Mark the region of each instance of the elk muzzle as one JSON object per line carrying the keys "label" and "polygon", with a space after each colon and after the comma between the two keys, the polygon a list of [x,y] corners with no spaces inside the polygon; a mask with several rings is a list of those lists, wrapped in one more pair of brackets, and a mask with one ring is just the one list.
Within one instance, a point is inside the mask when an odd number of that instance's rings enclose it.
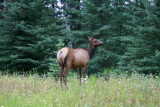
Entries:
{"label": "elk muzzle", "polygon": [[104,42],[103,42],[99,40],[98,40],[96,44],[97,47],[104,45]]}

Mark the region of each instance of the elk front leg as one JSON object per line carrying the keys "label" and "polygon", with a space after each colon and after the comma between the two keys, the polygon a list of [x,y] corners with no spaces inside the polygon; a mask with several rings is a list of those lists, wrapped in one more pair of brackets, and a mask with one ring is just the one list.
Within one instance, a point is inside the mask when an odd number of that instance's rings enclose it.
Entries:
{"label": "elk front leg", "polygon": [[83,71],[83,79],[85,85],[85,72],[87,68],[87,66],[84,66]]}
{"label": "elk front leg", "polygon": [[81,68],[77,69],[79,70],[79,72],[80,84],[81,86]]}

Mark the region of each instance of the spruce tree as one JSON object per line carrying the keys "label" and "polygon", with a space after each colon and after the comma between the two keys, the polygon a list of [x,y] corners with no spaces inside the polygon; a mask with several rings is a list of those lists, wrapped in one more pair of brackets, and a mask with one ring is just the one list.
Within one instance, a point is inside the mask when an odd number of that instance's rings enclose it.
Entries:
{"label": "spruce tree", "polygon": [[60,37],[64,34],[61,33],[60,21],[54,7],[49,6],[56,1],[46,0],[47,1],[39,0],[21,0],[13,2],[12,0],[6,3],[7,9],[7,11],[3,11],[3,13],[2,13],[4,17],[0,22],[1,29],[1,33],[0,37],[4,39],[0,41],[3,45],[1,48],[0,54],[1,54],[0,60],[1,64],[2,64],[1,69],[22,70],[26,71],[31,70],[34,68],[41,72],[48,71],[50,70],[53,71],[53,64],[56,63],[56,67],[58,67],[58,64],[56,60],[56,53],[53,51],[57,51],[58,47],[56,44],[60,44],[59,43],[60,40],[56,39]]}
{"label": "spruce tree", "polygon": [[126,3],[125,0],[117,1],[119,0],[98,1],[100,0],[92,0],[90,1],[84,1],[84,5],[85,7],[83,10],[83,18],[82,30],[88,34],[93,36],[96,38],[100,39],[105,42],[105,45],[99,49],[97,53],[91,61],[89,67],[89,73],[93,73],[100,72],[105,68],[110,67],[116,67],[119,60],[119,56],[124,54],[124,53],[126,49],[126,44],[123,42],[121,40],[122,37],[125,37],[130,35],[130,32],[126,27],[128,23],[128,21],[125,21],[129,19],[129,15],[127,15],[128,10],[129,11]]}
{"label": "spruce tree", "polygon": [[134,7],[134,16],[132,17],[134,21],[132,24],[134,33],[133,34],[132,38],[130,41],[131,43],[129,47],[128,46],[128,51],[121,57],[122,59],[119,63],[120,66],[118,67],[121,69],[135,71],[139,71],[139,72],[148,74],[149,73],[159,73],[160,68],[159,63],[159,38],[158,36],[160,31],[159,29],[159,25],[160,21],[158,15],[159,13],[157,9],[159,9],[158,8],[155,3],[155,2],[146,0],[148,1],[137,1],[134,3],[133,1]]}

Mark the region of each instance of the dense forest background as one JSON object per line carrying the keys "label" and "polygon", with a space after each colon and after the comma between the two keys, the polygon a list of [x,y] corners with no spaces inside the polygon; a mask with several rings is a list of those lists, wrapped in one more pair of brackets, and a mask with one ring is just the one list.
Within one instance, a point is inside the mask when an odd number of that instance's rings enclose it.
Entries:
{"label": "dense forest background", "polygon": [[160,70],[160,0],[0,0],[0,70],[13,72],[18,71],[22,72],[31,71],[36,71],[41,73],[48,72],[57,73],[59,69],[56,57],[56,54],[59,49],[66,46],[74,48],[87,48],[89,43],[88,36],[92,36],[102,41],[106,44],[99,48],[90,62],[87,73],[90,74],[101,72],[108,68],[118,69],[120,71],[136,71],[147,74],[151,73],[155,74],[159,74]]}

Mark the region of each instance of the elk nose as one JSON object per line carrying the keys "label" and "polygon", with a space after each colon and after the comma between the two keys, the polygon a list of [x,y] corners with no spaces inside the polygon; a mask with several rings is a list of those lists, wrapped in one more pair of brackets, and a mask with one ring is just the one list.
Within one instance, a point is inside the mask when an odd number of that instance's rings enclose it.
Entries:
{"label": "elk nose", "polygon": [[104,45],[104,42],[101,41],[101,44]]}
{"label": "elk nose", "polygon": [[99,40],[99,44],[98,42],[99,46],[105,45],[104,44],[104,42],[100,41]]}
{"label": "elk nose", "polygon": [[102,42],[102,45],[104,45],[104,42]]}

